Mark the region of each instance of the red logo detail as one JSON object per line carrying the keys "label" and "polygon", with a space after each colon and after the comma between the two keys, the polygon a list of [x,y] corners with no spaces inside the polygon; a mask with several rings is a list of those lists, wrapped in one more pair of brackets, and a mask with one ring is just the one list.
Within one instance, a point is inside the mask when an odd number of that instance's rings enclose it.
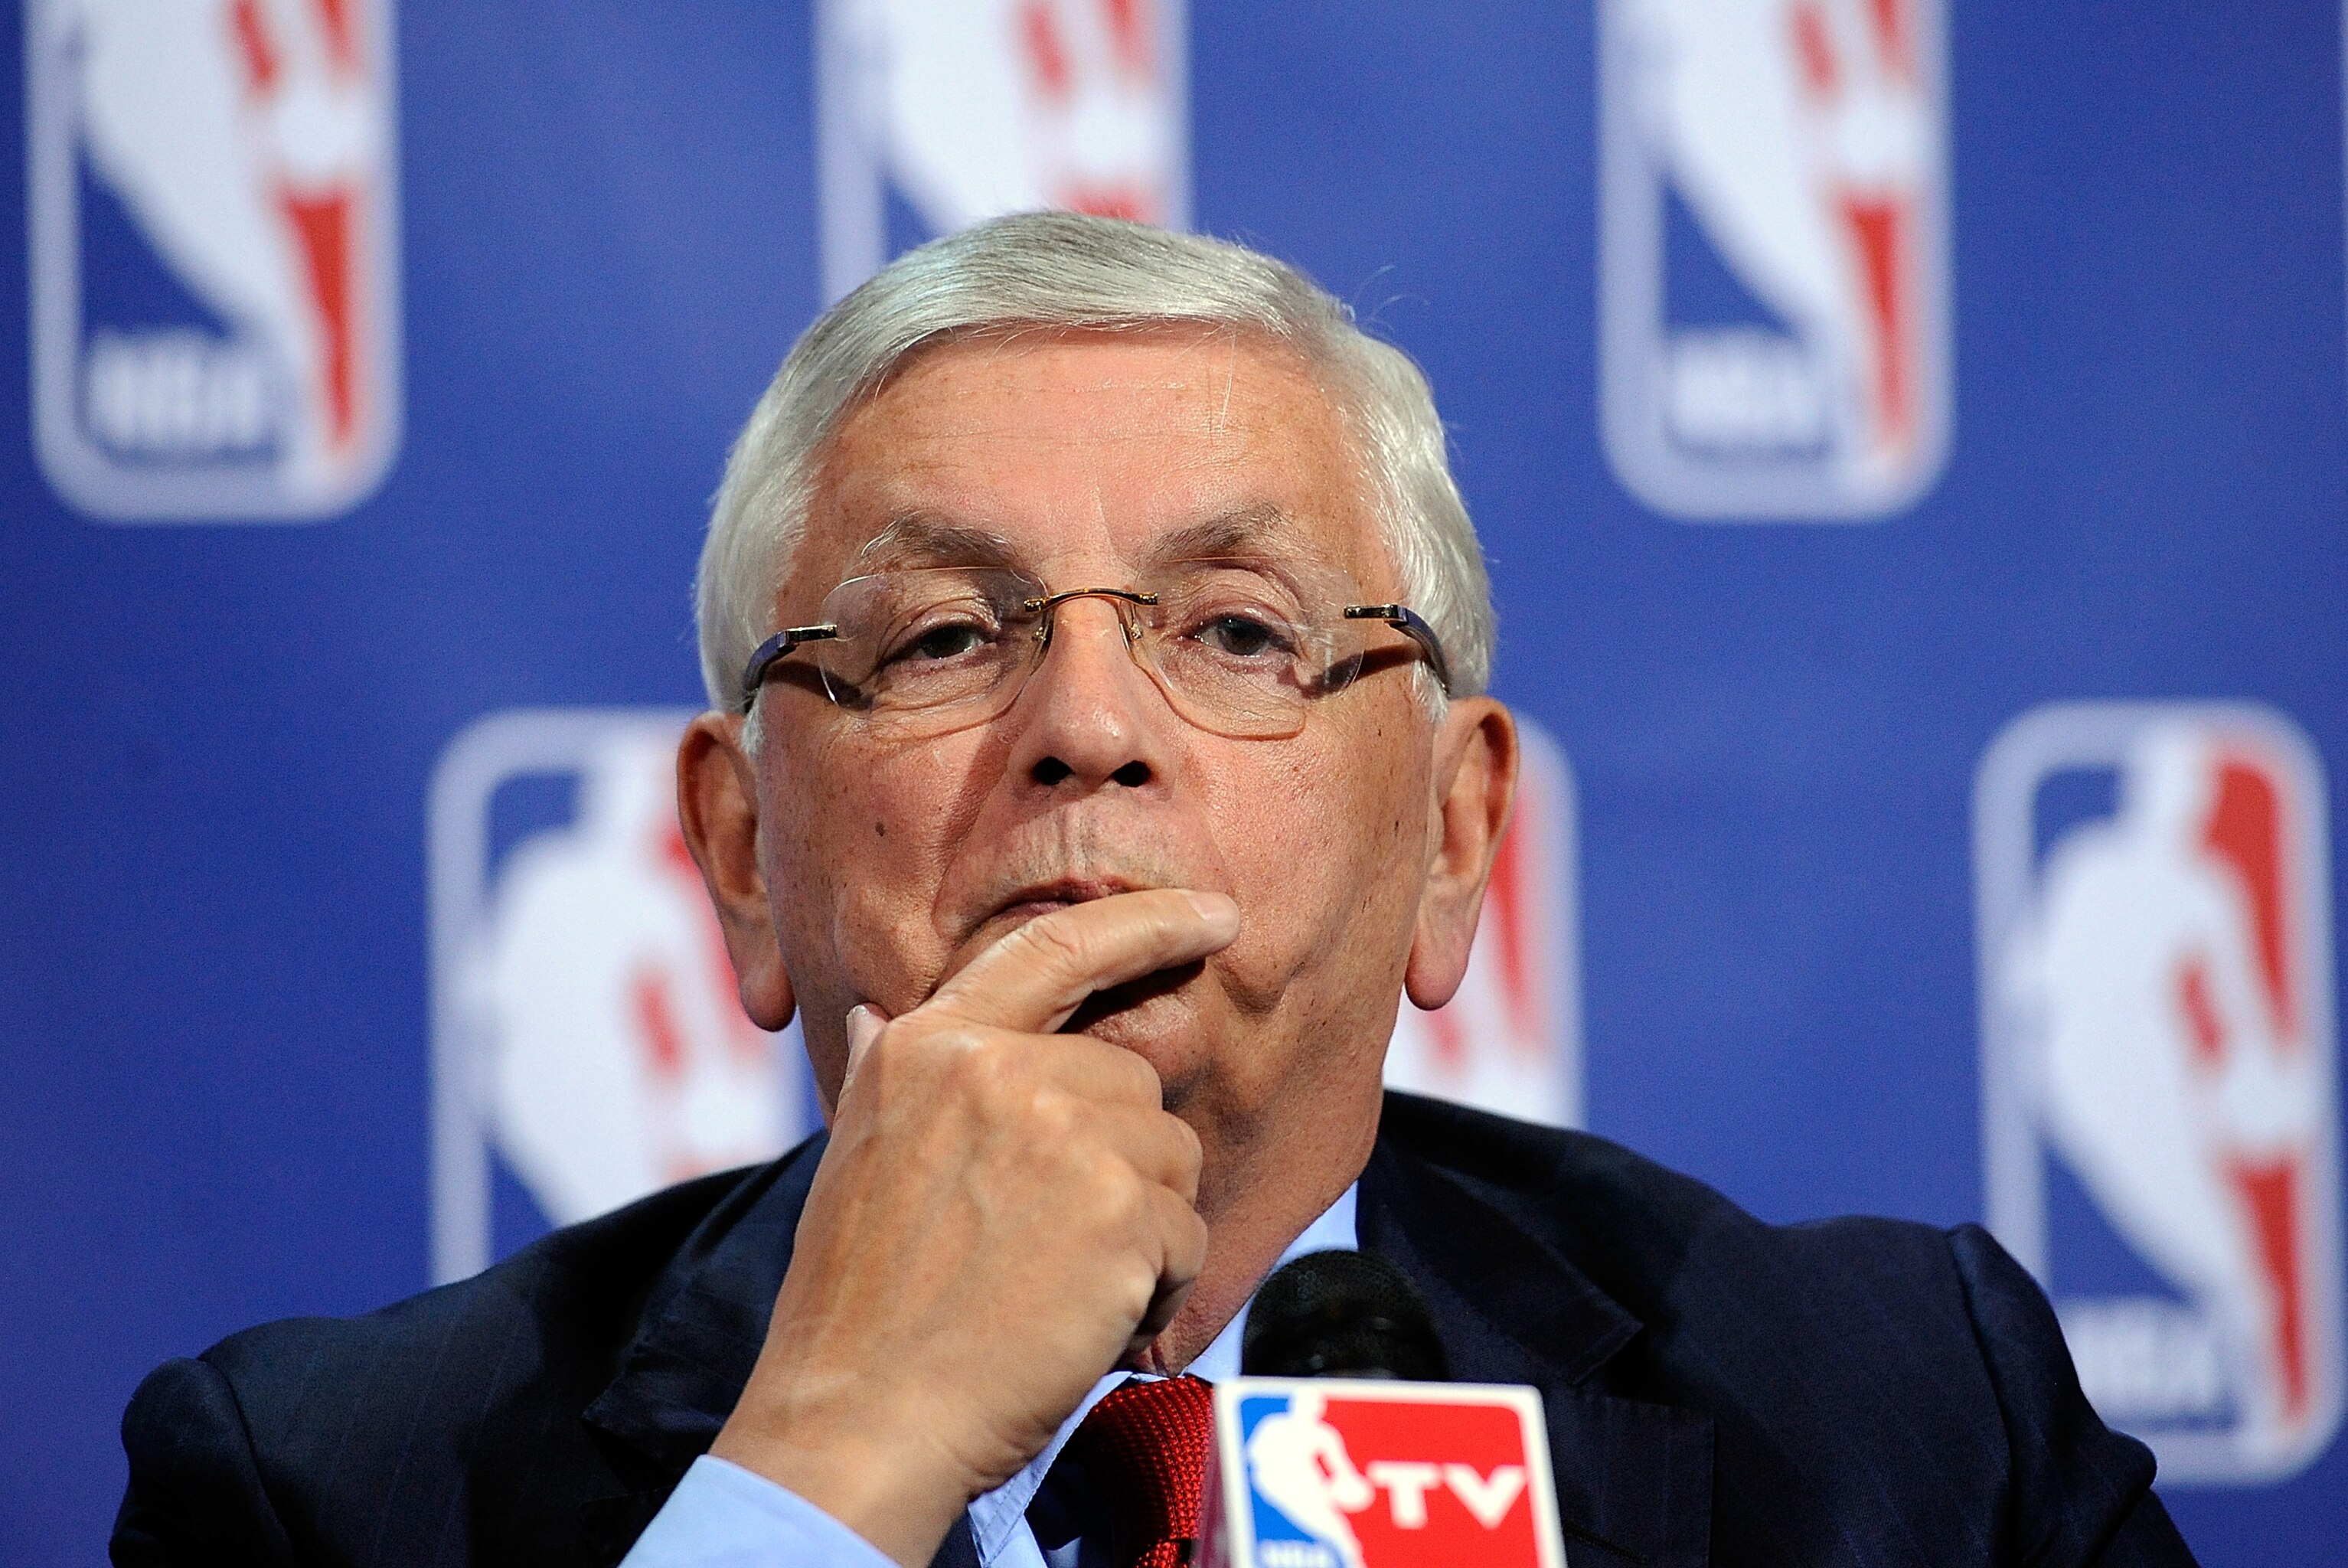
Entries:
{"label": "red logo detail", "polygon": [[[2257,761],[2221,752],[2215,760],[2216,787],[2200,844],[2239,883],[2252,927],[2252,943],[2277,1053],[2294,1056],[2302,1050],[2284,914],[2281,800],[2271,777]],[[2304,1274],[2298,1238],[2302,1155],[2287,1150],[2225,1155],[2223,1165],[2248,1216],[2274,1307],[2271,1328],[2285,1418],[2295,1423],[2306,1417],[2311,1393]],[[2200,1070],[2214,1077],[2224,1070],[2231,1040],[2213,998],[2207,956],[2196,953],[2179,963],[2177,989]]]}
{"label": "red logo detail", "polygon": [[1366,1568],[1472,1563],[1489,1568],[1532,1567],[1540,1562],[1524,1434],[1517,1410],[1506,1406],[1332,1399],[1326,1403],[1324,1418],[1343,1438],[1347,1455],[1375,1493],[1365,1507],[1348,1513]]}
{"label": "red logo detail", "polygon": [[[364,205],[364,170],[294,170],[292,159],[283,159],[275,176],[275,201],[298,253],[321,337],[317,386],[312,389],[326,414],[326,446],[338,456],[349,452],[361,435],[360,247],[355,231]],[[264,120],[293,104],[309,115],[348,116],[358,112],[353,102],[365,87],[356,37],[345,0],[297,0],[292,13],[302,19],[303,39],[289,38],[263,0],[233,0],[228,19],[244,70],[247,105]],[[309,118],[304,129],[314,129],[319,121]]]}
{"label": "red logo detail", "polygon": [[[1917,330],[1912,280],[1917,222],[1914,199],[1875,170],[1830,158],[1825,165],[1828,200],[1841,217],[1864,289],[1873,336],[1871,375],[1879,442],[1894,452],[1906,452],[1916,438]],[[1913,100],[1919,92],[1905,0],[1869,0],[1859,26],[1836,30],[1819,0],[1797,0],[1788,14],[1799,83],[1813,112],[1826,124],[1864,114],[1869,99]]]}

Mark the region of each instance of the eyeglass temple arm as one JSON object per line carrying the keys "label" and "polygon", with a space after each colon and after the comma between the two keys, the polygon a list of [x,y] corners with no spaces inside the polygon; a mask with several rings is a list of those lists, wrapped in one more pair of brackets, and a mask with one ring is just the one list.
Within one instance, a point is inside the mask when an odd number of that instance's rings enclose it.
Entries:
{"label": "eyeglass temple arm", "polygon": [[801,644],[838,638],[839,633],[837,624],[824,624],[784,629],[768,637],[757,647],[747,664],[743,676],[740,702],[741,711],[747,714],[755,705],[758,692],[772,666]]}
{"label": "eyeglass temple arm", "polygon": [[1437,635],[1426,621],[1408,606],[1398,603],[1347,605],[1343,613],[1346,619],[1380,621],[1391,624],[1421,645],[1440,686],[1447,697],[1452,689],[1447,657]]}

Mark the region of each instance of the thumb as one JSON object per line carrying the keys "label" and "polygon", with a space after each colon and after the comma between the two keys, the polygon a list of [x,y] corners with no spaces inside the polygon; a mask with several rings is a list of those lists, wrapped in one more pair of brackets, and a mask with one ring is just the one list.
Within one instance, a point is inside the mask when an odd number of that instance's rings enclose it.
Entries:
{"label": "thumb", "polygon": [[848,1049],[839,1098],[845,1099],[855,1079],[860,1065],[889,1020],[888,1015],[868,1002],[851,1008],[844,1017],[848,1037]]}

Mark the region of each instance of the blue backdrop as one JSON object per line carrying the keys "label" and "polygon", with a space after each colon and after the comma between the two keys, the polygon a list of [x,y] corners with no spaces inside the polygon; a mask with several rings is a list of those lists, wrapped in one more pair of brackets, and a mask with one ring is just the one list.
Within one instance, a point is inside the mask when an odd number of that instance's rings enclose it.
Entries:
{"label": "blue backdrop", "polygon": [[[2320,769],[2348,770],[2348,445],[2341,10],[2329,4],[1967,4],[1946,25],[1944,333],[1920,352],[1946,369],[1946,459],[1862,521],[1689,521],[1641,501],[1601,436],[1601,16],[1584,4],[1192,4],[1186,22],[1189,221],[1300,263],[1427,368],[1491,559],[1503,629],[1496,687],[1558,738],[1577,784],[1584,1098],[1589,1126],[1712,1181],[1771,1219],[1864,1210],[1952,1223],[1986,1214],[1976,769],[2007,725],[2046,704],[2110,699],[2257,703],[2312,749],[2274,766],[2318,850],[2285,849],[2309,944],[2341,887],[2321,850]],[[401,431],[381,484],[315,523],[104,522],[36,455],[32,377],[1,379],[0,1016],[8,1020],[0,1116],[0,1562],[95,1559],[124,1477],[114,1422],[143,1371],[257,1319],[369,1309],[430,1283],[433,1040],[427,849],[430,780],[451,739],[484,716],[519,708],[697,704],[686,588],[725,446],[786,347],[822,303],[815,27],[799,5],[407,2],[395,17]],[[2162,1487],[2206,1563],[2336,1562],[2348,1537],[2348,1457],[2322,1423],[2287,1474]],[[84,275],[163,276],[100,177],[77,175]],[[1,253],[0,358],[34,364],[29,243]],[[1704,223],[1664,196],[1673,309],[1702,294]],[[2315,1137],[2310,1236],[2337,1235],[2337,1165]],[[2315,1278],[2310,1357],[2337,1357],[2340,1302]],[[2328,994],[2304,1023],[2336,1128]],[[0,163],[21,211],[42,170],[31,150]],[[2122,751],[2084,741],[2068,772],[2125,769]],[[0,107],[0,128],[38,123],[22,97]],[[39,71],[0,69],[0,93],[24,93]],[[2295,982],[2336,962],[2327,934]],[[2094,1207],[2058,1178],[2044,1202]]]}

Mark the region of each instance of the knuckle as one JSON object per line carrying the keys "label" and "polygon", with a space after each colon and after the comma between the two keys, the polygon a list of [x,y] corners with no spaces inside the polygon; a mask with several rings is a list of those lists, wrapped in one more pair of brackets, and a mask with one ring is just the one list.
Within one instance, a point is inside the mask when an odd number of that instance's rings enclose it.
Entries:
{"label": "knuckle", "polygon": [[932,1036],[932,1042],[942,1057],[942,1069],[949,1083],[958,1090],[986,1095],[1000,1089],[1005,1067],[992,1042],[972,1032],[959,1029],[947,1029]]}
{"label": "knuckle", "polygon": [[1137,1051],[1120,1050],[1116,1054],[1120,1065],[1117,1070],[1126,1078],[1125,1090],[1135,1101],[1158,1106],[1163,1098],[1162,1079],[1154,1066]]}
{"label": "knuckle", "polygon": [[1203,1144],[1197,1132],[1189,1123],[1169,1115],[1169,1119],[1172,1121],[1178,1163],[1186,1175],[1195,1178],[1201,1171],[1203,1161]]}
{"label": "knuckle", "polygon": [[1130,1165],[1112,1152],[1097,1149],[1086,1152],[1079,1180],[1086,1205],[1102,1226],[1114,1232],[1128,1229],[1138,1219],[1146,1203],[1141,1183]]}
{"label": "knuckle", "polygon": [[1156,1294],[1159,1282],[1158,1270],[1137,1255],[1125,1260],[1115,1269],[1116,1289],[1126,1315],[1138,1320],[1148,1309]]}
{"label": "knuckle", "polygon": [[953,1068],[963,1089],[990,1122],[1037,1156],[1082,1149],[1085,1135],[1091,1130],[1086,1099],[1054,1080],[1014,1039],[983,1036],[971,1038],[956,1057]]}
{"label": "knuckle", "polygon": [[1169,1226],[1169,1239],[1174,1244],[1175,1255],[1193,1262],[1203,1257],[1209,1240],[1209,1228],[1206,1220],[1188,1204],[1179,1204]]}
{"label": "knuckle", "polygon": [[1075,1097],[1050,1084],[1036,1085],[1025,1097],[1024,1105],[1028,1133],[1039,1147],[1049,1147],[1076,1136],[1085,1123],[1081,1107]]}

